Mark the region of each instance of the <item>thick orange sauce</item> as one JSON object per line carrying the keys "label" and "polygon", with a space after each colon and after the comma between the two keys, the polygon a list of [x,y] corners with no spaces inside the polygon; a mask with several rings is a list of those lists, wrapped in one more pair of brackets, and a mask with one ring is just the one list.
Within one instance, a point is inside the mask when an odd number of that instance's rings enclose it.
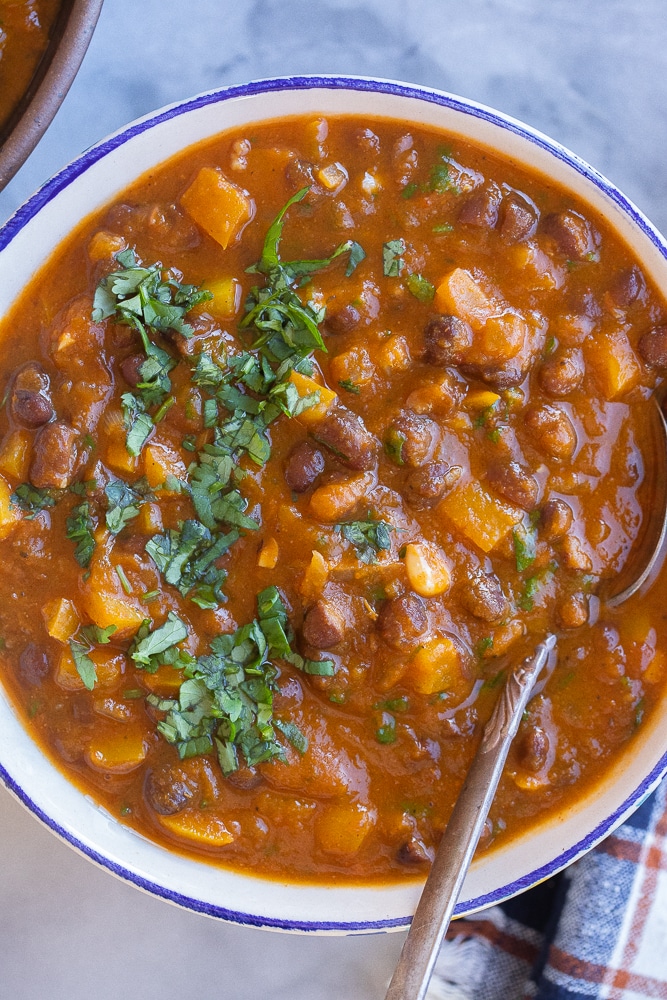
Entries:
{"label": "thick orange sauce", "polygon": [[61,6],[61,0],[1,0],[0,5],[0,126],[4,126],[28,88],[38,68],[40,61],[46,50],[52,30]]}
{"label": "thick orange sauce", "polygon": [[[604,777],[662,696],[665,680],[665,615],[660,596],[664,580],[617,612],[607,611],[596,596],[600,583],[620,572],[643,522],[649,396],[664,375],[659,345],[666,307],[612,231],[565,192],[456,138],[391,123],[343,119],[279,122],[221,136],[155,170],[77,232],[40,274],[2,324],[4,406],[0,419],[0,471],[7,497],[23,483],[57,488],[55,504],[32,517],[6,501],[0,504],[0,633],[5,641],[4,678],[36,739],[72,779],[122,820],[161,842],[224,865],[292,879],[373,881],[414,877],[431,858],[506,673],[549,630],[558,633],[557,653],[525,716],[492,810],[483,845],[488,850],[569,804]],[[287,210],[279,249],[283,261],[325,258],[350,239],[366,253],[352,269],[349,248],[296,289],[302,303],[326,311],[310,377],[322,387],[317,404],[297,417],[280,416],[267,431],[272,453],[263,466],[242,454],[238,490],[258,528],[246,528],[216,564],[227,571],[224,603],[202,608],[167,581],[145,545],[197,516],[188,488],[198,458],[230,415],[211,390],[192,375],[199,354],[207,351],[223,374],[259,333],[240,329],[246,298],[268,278],[247,270],[260,259],[266,231],[287,200],[307,184],[311,191]],[[333,667],[319,677],[275,656],[274,735],[286,758],[249,765],[238,748],[239,769],[224,777],[214,749],[183,760],[158,730],[184,676],[171,665],[148,674],[132,657],[133,639],[143,617],[156,629],[175,614],[189,633],[181,645],[195,658],[257,616],[257,593],[276,586],[291,622],[293,651]],[[191,312],[194,337],[150,335],[174,359],[168,403],[137,457],[127,452],[121,395],[138,391],[130,376],[142,340],[127,324],[92,317],[94,287],[119,265],[112,255],[130,246],[146,267],[157,260],[180,281],[213,288],[217,296]],[[153,492],[117,535],[108,530],[105,485],[119,479],[133,485],[145,475]],[[88,691],[73,662],[70,642],[90,625],[117,626],[108,643],[89,643],[98,682]],[[84,497],[89,505],[95,548],[86,568],[78,564],[67,522]],[[369,547],[349,530],[352,523],[388,527]],[[17,401],[30,370],[32,401]],[[295,726],[308,743],[290,742],[285,727]]]}

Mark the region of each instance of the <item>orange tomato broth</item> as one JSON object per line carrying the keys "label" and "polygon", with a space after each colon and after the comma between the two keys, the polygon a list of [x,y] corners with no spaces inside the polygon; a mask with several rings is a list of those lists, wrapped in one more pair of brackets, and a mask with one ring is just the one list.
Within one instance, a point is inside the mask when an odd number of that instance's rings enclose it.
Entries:
{"label": "orange tomato broth", "polygon": [[[645,517],[649,396],[664,377],[664,302],[609,226],[568,192],[456,137],[391,121],[308,117],[237,129],[196,146],[141,178],[113,204],[86,221],[43,268],[2,322],[4,407],[0,415],[0,634],[4,641],[3,679],[31,734],[71,780],[125,823],[169,848],[237,869],[293,880],[386,881],[421,875],[431,859],[506,673],[550,630],[558,634],[557,650],[523,718],[479,848],[487,851],[561,811],[608,776],[665,691],[664,575],[620,610],[607,610],[596,591],[624,565]],[[257,326],[243,324],[251,289],[272,287],[281,273],[285,301],[307,310],[326,344],[297,372],[269,357],[273,388],[282,381],[281,398],[311,403],[295,416],[279,415],[263,436],[271,455],[262,465],[237,443],[230,464],[242,474],[206,496],[239,496],[245,525],[213,567],[228,573],[216,596],[201,576],[187,590],[173,563],[170,584],[150,551],[183,543],[184,525],[200,524],[200,557],[235,526],[221,514],[206,526],[190,492],[216,433],[230,440],[230,388],[253,406],[276,398],[230,374],[230,361],[260,357]],[[163,726],[181,691],[185,650],[203,711],[202,665],[218,638],[258,619],[257,595],[272,587],[285,608],[291,661],[272,651],[263,668],[264,744],[251,709],[245,745],[229,720],[211,722],[195,754],[182,759]],[[216,293],[186,314],[195,335],[148,331],[148,339],[173,359],[168,390],[148,404],[149,434],[134,456],[128,450],[128,395],[141,398],[146,359],[140,334],[117,316],[91,318],[97,284],[127,264],[130,247],[141,264]],[[276,247],[283,263],[338,257],[308,275],[255,271],[272,220],[292,197]],[[149,635],[177,619],[188,634],[167,652],[140,663],[138,631]],[[54,503],[37,511],[18,498],[25,483]],[[113,503],[114,482],[137,488],[126,508]],[[83,566],[74,553],[82,536],[93,552]],[[209,382],[196,367],[204,352],[210,359]],[[227,386],[225,400],[210,381],[211,372]]]}

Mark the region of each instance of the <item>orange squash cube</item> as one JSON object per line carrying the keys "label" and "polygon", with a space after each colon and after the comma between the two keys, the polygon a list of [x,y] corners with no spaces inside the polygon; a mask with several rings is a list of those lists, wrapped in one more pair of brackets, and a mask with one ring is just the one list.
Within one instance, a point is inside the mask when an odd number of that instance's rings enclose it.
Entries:
{"label": "orange squash cube", "polygon": [[181,204],[193,220],[224,249],[239,236],[243,228],[254,216],[255,204],[248,192],[229,181],[219,169],[211,167],[202,167],[193,182],[181,197]]}

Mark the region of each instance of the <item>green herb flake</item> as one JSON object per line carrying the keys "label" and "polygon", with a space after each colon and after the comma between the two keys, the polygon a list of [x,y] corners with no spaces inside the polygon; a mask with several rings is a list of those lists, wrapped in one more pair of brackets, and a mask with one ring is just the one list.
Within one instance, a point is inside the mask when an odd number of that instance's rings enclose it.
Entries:
{"label": "green herb flake", "polygon": [[150,672],[155,672],[160,663],[166,661],[160,657],[188,637],[188,629],[184,622],[173,612],[169,612],[167,619],[162,625],[152,631],[149,627],[140,629],[129,651],[130,656],[137,666]]}
{"label": "green herb flake", "polygon": [[119,563],[114,568],[122,587],[124,591],[128,595],[132,593],[132,587],[123,568]]}
{"label": "green herb flake", "polygon": [[390,426],[385,435],[383,442],[383,447],[386,455],[399,466],[404,465],[403,448],[406,442],[406,436],[399,431],[395,427]]}
{"label": "green herb flake", "polygon": [[43,510],[54,507],[60,497],[60,492],[52,489],[35,487],[28,483],[23,483],[10,495],[10,503],[20,509],[32,518]]}
{"label": "green herb flake", "polygon": [[346,391],[354,394],[359,395],[361,391],[361,387],[350,379],[339,380],[339,386]]}
{"label": "green herb flake", "polygon": [[340,523],[335,526],[335,530],[341,533],[345,539],[353,545],[360,561],[367,564],[376,562],[378,552],[390,549],[391,545],[390,533],[395,529],[390,523],[374,518],[369,515],[365,520],[360,520]]}
{"label": "green herb flake", "polygon": [[95,526],[90,511],[90,504],[86,501],[73,508],[66,520],[66,537],[76,543],[74,555],[79,565],[86,569],[89,565],[95,548],[94,530]]}
{"label": "green herb flake", "polygon": [[453,231],[454,227],[451,223],[446,222],[437,224],[432,227],[432,232],[435,234],[445,234],[449,233]]}
{"label": "green herb flake", "polygon": [[69,644],[73,659],[78,673],[83,683],[87,690],[93,690],[97,679],[96,668],[95,664],[89,654],[91,650],[91,646],[75,638],[69,639]]}
{"label": "green herb flake", "polygon": [[406,284],[411,294],[419,301],[423,303],[428,304],[433,301],[435,294],[435,289],[434,285],[420,274],[412,273],[406,277]]}
{"label": "green herb flake", "polygon": [[387,745],[396,742],[396,722],[394,717],[388,712],[382,712],[381,724],[377,729],[375,734],[378,742]]}
{"label": "green herb flake", "polygon": [[536,555],[537,533],[533,527],[527,527],[523,525],[519,525],[513,532],[513,538],[515,558],[517,572],[521,573],[529,567],[535,561]]}
{"label": "green herb flake", "polygon": [[383,272],[386,277],[398,277],[401,275],[404,265],[403,255],[406,249],[406,243],[401,237],[387,242],[383,246],[382,254],[383,260]]}

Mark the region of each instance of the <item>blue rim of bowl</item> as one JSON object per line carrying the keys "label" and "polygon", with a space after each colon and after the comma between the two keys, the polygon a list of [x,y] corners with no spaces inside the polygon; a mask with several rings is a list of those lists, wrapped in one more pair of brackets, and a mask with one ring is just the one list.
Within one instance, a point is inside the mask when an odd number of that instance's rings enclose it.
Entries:
{"label": "blue rim of bowl", "polygon": [[[138,120],[91,147],[47,181],[0,229],[0,251],[4,249],[37,213],[94,164],[136,136],[162,123],[209,105],[271,92],[322,89],[378,93],[423,101],[439,105],[488,122],[527,140],[572,168],[602,191],[642,231],[667,261],[667,242],[637,207],[631,202],[606,178],[574,153],[537,130],[488,107],[445,92],[391,80],[323,75],[272,78],[216,89],[168,106]],[[0,765],[0,777],[5,785],[39,820],[64,841],[113,874],[147,892],[195,912],[238,924],[259,928],[316,933],[370,933],[403,928],[409,925],[411,916],[359,921],[297,921],[241,912],[181,894],[124,867],[80,839],[49,816]],[[655,789],[667,772],[666,752],[651,771],[621,805],[585,836],[546,864],[491,892],[458,903],[453,914],[459,916],[496,904],[554,875],[591,849],[624,821]]]}

